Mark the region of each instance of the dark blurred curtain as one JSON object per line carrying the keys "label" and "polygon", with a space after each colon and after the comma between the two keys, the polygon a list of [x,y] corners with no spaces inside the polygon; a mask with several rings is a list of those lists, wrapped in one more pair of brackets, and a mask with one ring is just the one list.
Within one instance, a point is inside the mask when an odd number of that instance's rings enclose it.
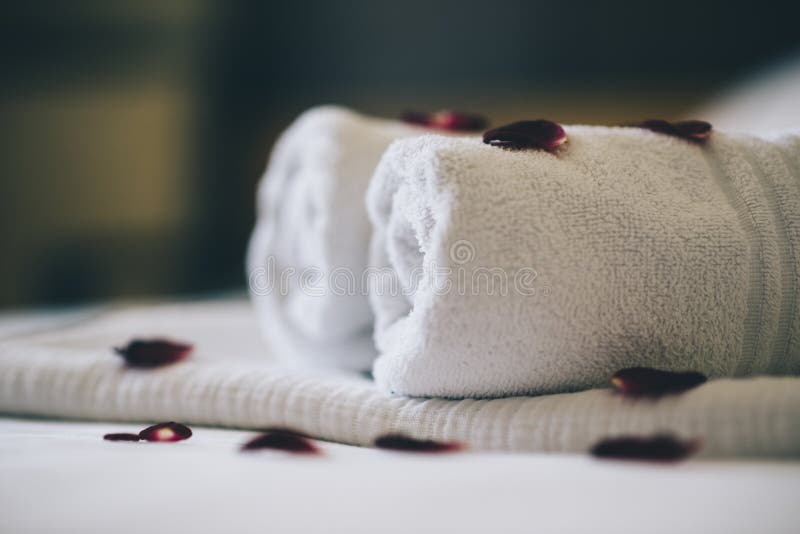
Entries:
{"label": "dark blurred curtain", "polygon": [[589,122],[615,120],[640,113],[643,106],[665,113],[680,111],[757,66],[800,48],[800,2],[693,1],[639,2],[576,0],[569,2],[519,1],[330,1],[296,2],[194,1],[158,3],[77,1],[6,3],[1,23],[0,142],[0,306],[64,302],[134,295],[213,291],[243,287],[243,254],[253,217],[254,189],[276,134],[301,110],[314,104],[334,102],[354,106],[367,112],[393,115],[406,108],[467,106],[502,120],[517,113],[558,111],[564,120]]}

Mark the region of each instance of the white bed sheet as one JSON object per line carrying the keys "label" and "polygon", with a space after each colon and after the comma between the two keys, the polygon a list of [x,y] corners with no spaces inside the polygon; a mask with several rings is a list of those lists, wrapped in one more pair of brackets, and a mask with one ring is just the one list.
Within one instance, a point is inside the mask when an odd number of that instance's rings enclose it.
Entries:
{"label": "white bed sheet", "polygon": [[135,424],[66,422],[0,418],[0,533],[54,532],[115,533],[238,533],[323,532],[327,533],[514,532],[670,532],[781,533],[796,532],[800,523],[800,462],[693,461],[672,465],[601,461],[581,455],[468,453],[433,455],[390,452],[322,442],[323,457],[301,458],[278,452],[240,453],[237,447],[253,433],[198,427],[190,440],[178,443],[131,443],[102,441],[105,432],[138,430]]}

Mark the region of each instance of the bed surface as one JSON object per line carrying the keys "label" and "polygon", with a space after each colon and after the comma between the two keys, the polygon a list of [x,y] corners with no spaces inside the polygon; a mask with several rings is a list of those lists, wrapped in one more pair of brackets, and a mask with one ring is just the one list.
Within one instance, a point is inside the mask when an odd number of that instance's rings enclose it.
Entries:
{"label": "bed surface", "polygon": [[[194,426],[195,435],[188,441],[176,443],[132,443],[103,441],[105,432],[137,432],[141,424],[112,422],[76,422],[0,417],[0,532],[116,532],[262,533],[267,532],[590,532],[796,532],[800,517],[800,461],[746,461],[698,459],[671,465],[600,461],[581,454],[506,453],[466,452],[448,455],[400,453],[322,442],[323,457],[299,458],[277,452],[241,453],[238,448],[254,432]],[[97,313],[97,309],[0,315],[0,337],[5,339],[68,327]]]}
{"label": "bed surface", "polygon": [[279,452],[241,453],[237,447],[253,433],[198,427],[190,440],[177,443],[131,443],[102,441],[104,432],[137,430],[137,425],[29,420],[0,418],[0,530],[4,532],[191,532],[196,533],[305,532],[626,532],[795,532],[799,520],[800,464],[793,462],[690,461],[676,466],[597,461],[581,455],[460,453],[451,455],[425,455],[389,452],[322,442],[323,457],[306,458],[292,457]]}

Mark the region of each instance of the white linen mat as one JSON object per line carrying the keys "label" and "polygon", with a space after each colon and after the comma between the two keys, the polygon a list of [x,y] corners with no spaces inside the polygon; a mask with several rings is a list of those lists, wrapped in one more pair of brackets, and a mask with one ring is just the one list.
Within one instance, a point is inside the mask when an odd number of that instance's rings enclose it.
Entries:
{"label": "white linen mat", "polygon": [[[94,311],[79,325],[71,315],[68,324],[37,333],[9,335],[0,340],[0,413],[96,420],[141,422],[175,420],[187,423],[253,429],[278,425],[290,427],[318,438],[354,445],[369,445],[378,435],[397,431],[417,438],[461,441],[474,450],[564,452],[584,452],[600,439],[612,436],[669,432],[685,438],[703,438],[704,456],[800,456],[800,378],[717,379],[684,394],[655,401],[623,399],[604,389],[564,394],[484,400],[411,399],[384,395],[369,379],[353,374],[288,370],[275,366],[261,342],[255,316],[246,300],[229,300],[110,308],[103,312]],[[164,336],[194,343],[196,349],[189,360],[156,370],[127,370],[111,349],[137,337]]]}

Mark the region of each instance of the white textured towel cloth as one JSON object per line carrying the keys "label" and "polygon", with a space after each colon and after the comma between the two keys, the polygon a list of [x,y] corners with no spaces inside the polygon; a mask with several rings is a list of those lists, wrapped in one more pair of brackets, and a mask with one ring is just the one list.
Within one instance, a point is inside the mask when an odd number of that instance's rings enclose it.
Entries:
{"label": "white textured towel cloth", "polygon": [[601,386],[618,369],[637,365],[669,370],[697,370],[712,377],[799,373],[800,362],[800,137],[788,134],[773,141],[715,133],[702,145],[637,128],[567,127],[569,142],[556,154],[534,150],[511,151],[489,146],[474,138],[446,138],[432,135],[394,142],[382,159],[368,192],[368,211],[375,228],[370,263],[388,273],[373,286],[370,296],[376,316],[376,342],[381,353],[373,370],[378,385],[385,391],[412,396],[473,397],[562,392]]}
{"label": "white textured towel cloth", "polygon": [[373,319],[366,293],[362,286],[371,229],[364,204],[364,199],[370,178],[384,150],[395,139],[425,133],[425,129],[400,122],[365,117],[343,108],[325,106],[311,109],[300,116],[277,141],[258,191],[258,217],[249,247],[247,263],[250,290],[267,340],[288,363],[369,370],[376,353],[371,337]]}
{"label": "white textured towel cloth", "polygon": [[704,118],[716,126],[727,131],[757,132],[763,133],[800,127],[800,55],[793,57],[760,70],[741,83],[729,88],[718,95],[692,115]]}
{"label": "white textured towel cloth", "polygon": [[[258,429],[271,426],[287,426],[321,439],[367,446],[379,435],[397,431],[417,438],[460,441],[475,450],[565,452],[584,452],[603,438],[625,435],[645,436],[662,432],[703,440],[702,456],[780,457],[800,455],[800,378],[716,379],[684,394],[656,400],[633,401],[615,396],[607,389],[543,396],[480,400],[411,399],[385,396],[372,382],[357,375],[290,370],[274,365],[264,354],[255,319],[245,300],[137,307],[96,312],[79,321],[77,315],[63,316],[43,333],[9,334],[0,340],[0,413],[85,419],[148,422],[175,420],[187,423]],[[195,344],[190,359],[158,370],[127,370],[110,347],[123,345],[133,336],[165,336]]]}

